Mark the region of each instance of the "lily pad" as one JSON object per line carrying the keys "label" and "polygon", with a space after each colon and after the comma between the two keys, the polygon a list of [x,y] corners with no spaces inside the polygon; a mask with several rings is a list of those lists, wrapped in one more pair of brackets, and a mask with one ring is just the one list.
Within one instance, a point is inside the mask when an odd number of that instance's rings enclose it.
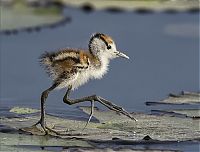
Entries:
{"label": "lily pad", "polygon": [[14,108],[10,109],[10,113],[11,112],[18,114],[29,114],[39,112],[39,110],[37,109],[28,108],[16,107],[12,107]]}
{"label": "lily pad", "polygon": [[173,110],[174,112],[187,115],[187,117],[196,118],[200,118],[200,109],[180,109],[176,110]]}
{"label": "lily pad", "polygon": [[[53,14],[50,12],[51,13],[47,13],[39,14],[35,9],[22,5],[15,7],[8,7],[0,6],[1,12],[1,26],[0,28],[2,31],[5,30],[21,29],[23,28],[41,26],[51,24],[61,21],[64,17],[61,13],[57,13]],[[44,7],[43,11],[45,9]]]}
{"label": "lily pad", "polygon": [[[85,128],[86,121],[78,119],[78,120],[71,119],[66,117],[62,118],[51,113],[51,115],[47,114],[46,117],[47,126],[57,131],[58,133],[49,130],[49,136],[44,136],[45,134],[41,126],[33,126],[40,119],[40,115],[37,109],[18,107],[13,107],[15,108],[5,110],[5,112],[13,114],[19,113],[17,117],[10,117],[0,116],[0,135],[2,140],[0,141],[1,150],[6,151],[36,151],[47,150],[56,151],[60,150],[83,151],[97,151],[102,148],[106,151],[120,151],[130,151],[150,151],[148,152],[157,151],[157,152],[164,151],[176,151],[176,148],[167,148],[172,146],[177,147],[177,143],[179,145],[179,149],[184,150],[180,148],[185,144],[189,145],[192,143],[194,147],[190,150],[198,149],[198,145],[200,141],[200,130],[199,126],[200,122],[199,115],[199,109],[182,109],[160,110],[151,110],[159,114],[155,115],[142,113],[132,113],[131,115],[139,121],[134,121],[123,115],[112,111],[107,111],[96,108],[94,108],[94,116],[97,121],[93,121],[94,119]],[[199,94],[193,93],[187,93],[185,92],[180,95],[170,95],[171,98],[187,98],[187,101],[195,101]],[[85,114],[90,114],[90,107],[79,107]],[[159,149],[159,144],[163,148]],[[190,119],[192,118],[198,118],[196,119]]]}
{"label": "lily pad", "polygon": [[146,105],[150,105],[165,104],[200,104],[200,93],[197,93],[185,92],[184,91],[180,94],[169,94],[169,97],[168,98],[161,101],[155,102],[146,102]]}
{"label": "lily pad", "polygon": [[162,115],[166,115],[176,117],[180,117],[184,118],[185,117],[187,118],[200,119],[200,109],[177,109],[173,110],[151,110],[152,114]]}
{"label": "lily pad", "polygon": [[[199,126],[200,120],[198,119],[192,120],[194,119],[189,119],[176,117],[164,116],[159,116],[144,114],[132,114],[138,121],[136,122],[118,114],[114,112],[110,111],[105,111],[100,110],[96,109],[94,111],[94,116],[99,119],[100,123],[96,123],[90,122],[87,128],[83,129],[86,123],[85,121],[81,121],[64,119],[58,117],[52,116],[47,115],[47,126],[54,126],[54,130],[62,130],[59,135],[55,134],[54,132],[50,132],[51,135],[63,138],[72,138],[72,137],[80,139],[95,140],[99,139],[100,140],[109,140],[113,138],[136,140],[142,139],[144,136],[149,135],[153,139],[164,141],[171,140],[178,141],[191,140],[195,138],[199,138],[200,134]],[[30,133],[34,135],[44,135],[40,127],[31,126],[39,120],[39,114],[38,116],[34,116],[23,118],[19,118],[1,119],[0,122],[2,124],[8,126],[12,128],[21,129],[25,132]],[[89,113],[89,108],[83,106],[82,110]]]}

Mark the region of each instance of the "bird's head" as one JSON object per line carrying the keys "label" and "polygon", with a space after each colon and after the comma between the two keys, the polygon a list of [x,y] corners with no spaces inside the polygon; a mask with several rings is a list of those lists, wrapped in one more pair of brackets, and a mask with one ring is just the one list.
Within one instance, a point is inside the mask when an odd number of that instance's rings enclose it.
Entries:
{"label": "bird's head", "polygon": [[100,33],[96,33],[92,35],[89,42],[89,49],[90,53],[97,57],[101,58],[102,57],[106,58],[111,59],[118,57],[122,57],[128,59],[129,59],[129,57],[123,53],[117,50],[116,47],[115,43],[111,37],[107,35]]}

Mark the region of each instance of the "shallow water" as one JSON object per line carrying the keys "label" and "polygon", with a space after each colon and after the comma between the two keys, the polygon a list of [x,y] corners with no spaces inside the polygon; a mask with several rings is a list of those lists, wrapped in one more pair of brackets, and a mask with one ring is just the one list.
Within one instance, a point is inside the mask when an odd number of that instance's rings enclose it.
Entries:
{"label": "shallow water", "polygon": [[[130,111],[148,111],[148,107],[143,104],[147,101],[156,101],[165,98],[170,92],[177,93],[183,90],[188,91],[199,91],[199,50],[198,45],[199,41],[198,30],[199,24],[198,13],[194,14],[181,13],[175,14],[155,13],[142,15],[131,12],[117,13],[110,13],[102,11],[97,11],[90,13],[84,13],[80,10],[71,8],[66,8],[63,13],[72,17],[72,23],[52,29],[45,28],[39,32],[28,33],[24,32],[12,36],[1,35],[1,62],[0,66],[1,77],[0,100],[0,106],[29,106],[39,108],[40,93],[51,85],[51,80],[47,76],[42,68],[38,65],[38,57],[45,51],[51,51],[59,48],[70,47],[87,48],[88,41],[91,34],[95,32],[102,32],[111,35],[116,42],[118,48],[130,56],[130,60],[120,59],[116,59],[111,62],[110,69],[107,75],[101,80],[90,81],[88,84],[81,87],[72,94],[72,97],[79,97],[95,93],[113,101]],[[62,101],[65,90],[53,92],[48,98],[47,107],[48,111],[54,111],[54,109],[58,109],[69,114],[76,114],[77,110],[74,106],[66,106]]]}

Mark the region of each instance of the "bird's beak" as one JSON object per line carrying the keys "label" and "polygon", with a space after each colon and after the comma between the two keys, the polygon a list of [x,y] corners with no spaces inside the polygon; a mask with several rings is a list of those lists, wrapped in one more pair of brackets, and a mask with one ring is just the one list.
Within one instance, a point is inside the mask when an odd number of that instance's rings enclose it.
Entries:
{"label": "bird's beak", "polygon": [[122,57],[128,59],[129,59],[129,57],[123,53],[119,51],[117,51],[115,52],[117,56]]}

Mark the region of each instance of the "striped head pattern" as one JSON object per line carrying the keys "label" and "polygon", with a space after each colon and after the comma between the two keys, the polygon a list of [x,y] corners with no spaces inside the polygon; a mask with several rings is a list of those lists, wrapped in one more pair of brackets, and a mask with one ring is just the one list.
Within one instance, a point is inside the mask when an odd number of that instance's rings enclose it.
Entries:
{"label": "striped head pattern", "polygon": [[122,53],[116,49],[116,45],[112,38],[110,36],[100,33],[96,33],[92,35],[89,42],[89,49],[90,53],[94,55],[95,56],[100,57],[98,58],[105,57],[103,58],[107,57],[108,59],[112,59],[117,57],[121,57],[129,59],[130,58],[126,55]]}

